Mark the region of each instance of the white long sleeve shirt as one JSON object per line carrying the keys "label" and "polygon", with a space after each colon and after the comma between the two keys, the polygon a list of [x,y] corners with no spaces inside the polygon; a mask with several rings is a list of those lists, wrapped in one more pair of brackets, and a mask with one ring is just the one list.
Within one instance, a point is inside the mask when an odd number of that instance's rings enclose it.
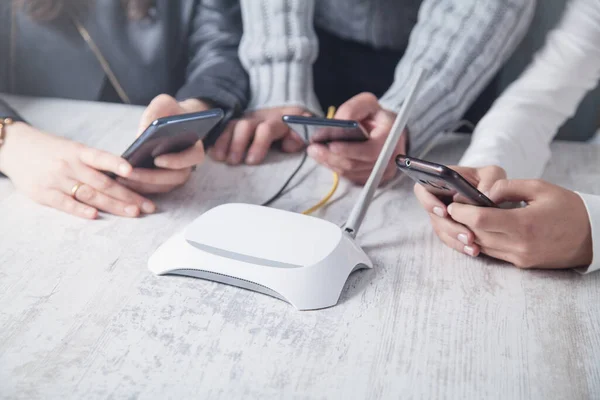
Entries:
{"label": "white long sleeve shirt", "polygon": [[[586,93],[595,87],[600,79],[600,0],[573,0],[569,5],[561,22],[549,35],[545,45],[536,56],[534,61],[521,77],[508,88],[478,125],[471,144],[460,162],[461,165],[476,167],[488,165],[498,165],[504,168],[511,179],[540,178],[551,155],[550,145],[560,126],[575,113]],[[600,196],[578,193],[586,205],[592,230],[593,248],[593,260],[591,265],[579,272],[600,271]]]}

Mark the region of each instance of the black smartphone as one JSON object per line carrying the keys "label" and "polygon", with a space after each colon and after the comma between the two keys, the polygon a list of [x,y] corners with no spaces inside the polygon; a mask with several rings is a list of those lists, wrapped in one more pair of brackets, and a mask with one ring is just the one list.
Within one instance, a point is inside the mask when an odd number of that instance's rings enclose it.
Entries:
{"label": "black smartphone", "polygon": [[294,132],[307,144],[316,143],[320,143],[325,144],[336,141],[355,142],[361,142],[369,139],[369,135],[357,121],[329,119],[314,117],[308,117],[292,115],[284,115],[282,119],[290,128]]}
{"label": "black smartphone", "polygon": [[134,168],[155,168],[154,159],[163,154],[180,152],[194,145],[198,141],[209,135],[224,117],[224,111],[218,108],[201,112],[185,114],[157,119],[129,146],[122,155]]}
{"label": "black smartphone", "polygon": [[468,204],[484,207],[497,207],[497,205],[482,193],[457,172],[446,166],[402,155],[398,155],[395,160],[398,169],[408,175],[411,179],[420,184],[446,204],[450,204],[458,193]]}

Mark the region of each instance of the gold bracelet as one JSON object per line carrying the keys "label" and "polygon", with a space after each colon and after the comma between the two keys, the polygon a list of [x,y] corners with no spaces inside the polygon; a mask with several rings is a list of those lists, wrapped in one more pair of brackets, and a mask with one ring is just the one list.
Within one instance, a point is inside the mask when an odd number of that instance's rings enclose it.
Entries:
{"label": "gold bracelet", "polygon": [[10,125],[14,123],[14,120],[10,118],[3,118],[5,119],[0,119],[0,146],[2,146],[4,142],[5,138],[5,128]]}

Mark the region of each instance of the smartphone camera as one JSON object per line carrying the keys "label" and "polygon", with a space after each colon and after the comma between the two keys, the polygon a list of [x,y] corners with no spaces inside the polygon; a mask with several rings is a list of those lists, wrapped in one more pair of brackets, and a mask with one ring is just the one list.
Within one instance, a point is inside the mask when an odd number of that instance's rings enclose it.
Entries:
{"label": "smartphone camera", "polygon": [[406,159],[405,162],[406,167],[410,168],[411,164],[411,161],[408,159]]}

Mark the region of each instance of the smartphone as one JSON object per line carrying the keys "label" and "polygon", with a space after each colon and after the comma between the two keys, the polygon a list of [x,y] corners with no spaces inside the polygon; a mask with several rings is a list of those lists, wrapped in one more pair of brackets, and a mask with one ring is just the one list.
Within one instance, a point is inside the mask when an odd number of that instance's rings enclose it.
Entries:
{"label": "smartphone", "polygon": [[163,154],[180,152],[195,145],[200,140],[209,135],[224,117],[224,111],[217,108],[201,112],[185,114],[157,119],[129,146],[122,155],[134,168],[155,168],[154,159]]}
{"label": "smartphone", "polygon": [[202,139],[205,149],[212,147],[223,132],[229,123],[236,117],[238,117],[238,112],[232,108],[225,110],[224,115],[218,123],[211,129],[209,133],[205,135]]}
{"label": "smartphone", "polygon": [[409,176],[414,181],[424,186],[428,191],[436,196],[446,204],[450,204],[454,199],[457,194],[461,196],[461,200],[465,200],[469,204],[484,207],[497,207],[497,205],[472,185],[463,177],[457,172],[446,166],[414,158],[410,158],[404,155],[398,155],[395,160],[398,169]]}
{"label": "smartphone", "polygon": [[362,142],[369,139],[369,135],[357,121],[329,119],[324,118],[289,115],[284,115],[282,118],[283,122],[287,124],[293,132],[301,138],[307,145],[313,143],[320,143],[325,144],[336,141],[353,142]]}

